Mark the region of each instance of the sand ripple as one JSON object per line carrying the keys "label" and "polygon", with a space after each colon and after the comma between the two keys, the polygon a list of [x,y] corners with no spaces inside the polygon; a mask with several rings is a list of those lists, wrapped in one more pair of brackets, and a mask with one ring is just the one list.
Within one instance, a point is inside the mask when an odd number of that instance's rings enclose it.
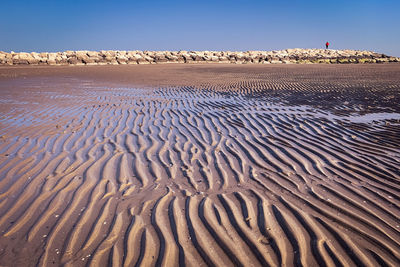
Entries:
{"label": "sand ripple", "polygon": [[246,90],[227,90],[219,92],[213,88],[183,87],[149,88],[96,88],[89,86],[81,96],[60,94],[41,96],[62,101],[37,107],[18,116],[3,113],[1,118],[0,163],[0,264],[52,266],[59,263],[68,266],[96,266],[110,264],[117,266],[181,265],[238,266],[397,266],[400,262],[400,128],[397,120],[379,116],[367,122],[354,121],[339,112],[334,114],[311,106],[279,104],[271,97],[261,97],[246,84]]}

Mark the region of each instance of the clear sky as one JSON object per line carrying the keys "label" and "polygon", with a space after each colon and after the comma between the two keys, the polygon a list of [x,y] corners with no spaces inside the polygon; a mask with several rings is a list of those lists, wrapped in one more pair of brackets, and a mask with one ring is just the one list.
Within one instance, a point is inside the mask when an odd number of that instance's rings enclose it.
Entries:
{"label": "clear sky", "polygon": [[328,1],[318,0],[307,1],[293,0],[263,0],[190,1],[176,0],[165,1],[157,0],[96,0],[1,0],[0,5],[0,51],[31,52],[77,50],[216,50],[246,51],[251,50],[274,50],[290,48],[322,48],[326,41],[330,41],[332,49],[349,49],[372,50],[400,57],[400,0],[332,0]]}

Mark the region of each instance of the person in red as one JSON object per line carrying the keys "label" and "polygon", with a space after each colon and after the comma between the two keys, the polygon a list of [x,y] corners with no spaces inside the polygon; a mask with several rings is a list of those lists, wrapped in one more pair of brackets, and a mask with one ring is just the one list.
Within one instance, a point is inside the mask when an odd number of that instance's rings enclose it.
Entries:
{"label": "person in red", "polygon": [[330,44],[329,43],[329,42],[326,42],[325,46],[326,44],[326,48],[327,50]]}

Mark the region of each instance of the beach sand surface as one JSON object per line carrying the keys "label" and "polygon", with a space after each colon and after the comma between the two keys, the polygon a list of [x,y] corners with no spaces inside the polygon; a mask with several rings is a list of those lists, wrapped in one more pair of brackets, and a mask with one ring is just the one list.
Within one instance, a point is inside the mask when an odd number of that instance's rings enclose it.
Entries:
{"label": "beach sand surface", "polygon": [[165,65],[0,67],[0,266],[319,266],[400,266],[400,63],[365,65]]}

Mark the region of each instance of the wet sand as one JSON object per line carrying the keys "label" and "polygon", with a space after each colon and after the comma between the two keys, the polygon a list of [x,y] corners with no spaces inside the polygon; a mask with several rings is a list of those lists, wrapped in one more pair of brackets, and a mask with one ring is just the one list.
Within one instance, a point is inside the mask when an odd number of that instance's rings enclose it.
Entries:
{"label": "wet sand", "polygon": [[400,64],[362,65],[177,65],[0,67],[0,266],[155,266],[357,266],[400,266]]}

